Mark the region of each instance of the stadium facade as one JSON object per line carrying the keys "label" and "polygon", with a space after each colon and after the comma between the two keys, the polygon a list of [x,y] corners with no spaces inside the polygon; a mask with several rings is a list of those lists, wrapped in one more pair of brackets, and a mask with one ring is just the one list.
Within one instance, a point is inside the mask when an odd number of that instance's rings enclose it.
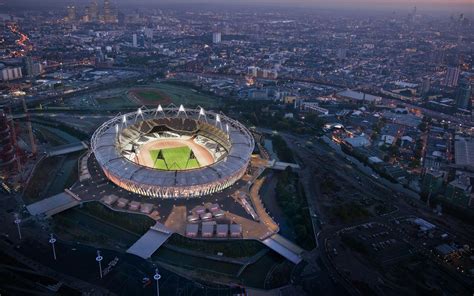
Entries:
{"label": "stadium facade", "polygon": [[[186,110],[183,106],[177,107],[173,105],[164,108],[160,106],[155,110],[141,108],[134,112],[117,116],[101,125],[93,135],[91,145],[95,158],[109,180],[126,190],[143,195],[160,198],[184,198],[199,197],[217,192],[230,186],[241,178],[245,173],[249,163],[254,146],[254,139],[250,132],[240,123],[224,115],[198,108]],[[172,139],[191,141],[207,150],[212,157],[212,161],[207,165],[190,169],[167,164],[167,169],[157,169],[152,165],[138,162],[139,154],[144,152],[140,148],[149,143]],[[154,161],[166,161],[166,159],[156,159]],[[156,154],[161,158],[161,153]]]}

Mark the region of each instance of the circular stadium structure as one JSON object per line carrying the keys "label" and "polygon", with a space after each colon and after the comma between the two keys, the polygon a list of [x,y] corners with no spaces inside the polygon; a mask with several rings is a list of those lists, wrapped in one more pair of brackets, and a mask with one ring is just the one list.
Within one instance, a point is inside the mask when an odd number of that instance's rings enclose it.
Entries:
{"label": "circular stadium structure", "polygon": [[93,134],[91,146],[96,159],[107,177],[117,185],[129,191],[147,196],[161,198],[183,198],[198,197],[222,190],[236,182],[245,174],[254,146],[254,139],[248,130],[240,123],[224,115],[198,108],[194,109],[185,109],[182,105],[178,107],[173,105],[163,108],[159,105],[156,110],[142,109],[115,117],[101,125]]}

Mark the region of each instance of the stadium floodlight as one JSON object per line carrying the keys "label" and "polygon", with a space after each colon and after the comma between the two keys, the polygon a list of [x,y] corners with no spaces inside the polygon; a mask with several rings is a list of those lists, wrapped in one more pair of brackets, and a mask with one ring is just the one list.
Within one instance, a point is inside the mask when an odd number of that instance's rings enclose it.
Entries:
{"label": "stadium floodlight", "polygon": [[115,127],[116,134],[120,133],[119,132],[119,126],[117,123]]}
{"label": "stadium floodlight", "polygon": [[204,118],[207,123],[207,117],[205,111],[201,106],[200,109],[198,117],[198,121],[199,120],[202,118],[200,117],[204,117]]}
{"label": "stadium floodlight", "polygon": [[216,127],[219,123],[219,125],[222,130],[222,125],[220,115],[218,114],[217,113],[215,117],[215,121]]}
{"label": "stadium floodlight", "polygon": [[133,122],[137,122],[136,121],[139,116],[143,119],[141,120],[144,120],[143,112],[141,108],[138,108],[137,113],[136,111],[135,121]]}
{"label": "stadium floodlight", "polygon": [[126,115],[123,115],[122,122],[122,124],[126,124],[127,120],[127,119]]}
{"label": "stadium floodlight", "polygon": [[181,104],[179,107],[177,114],[177,118],[181,112],[183,112],[187,118],[187,114],[183,105]]}
{"label": "stadium floodlight", "polygon": [[155,118],[158,114],[158,113],[162,113],[164,116],[164,112],[162,107],[161,104],[159,104],[156,110],[154,116],[155,114]]}
{"label": "stadium floodlight", "polygon": [[225,124],[227,134],[229,134],[229,126],[226,122],[226,126]]}

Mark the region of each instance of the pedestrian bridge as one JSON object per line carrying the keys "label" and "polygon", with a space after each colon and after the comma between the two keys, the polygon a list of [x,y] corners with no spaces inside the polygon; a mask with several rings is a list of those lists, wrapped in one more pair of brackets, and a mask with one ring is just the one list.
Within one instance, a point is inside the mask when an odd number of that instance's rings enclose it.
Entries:
{"label": "pedestrian bridge", "polygon": [[290,261],[295,264],[297,264],[302,261],[301,255],[305,251],[295,244],[278,234],[275,234],[261,242],[266,245],[266,246],[278,253]]}
{"label": "pedestrian bridge", "polygon": [[88,147],[86,143],[82,142],[77,142],[75,143],[74,143],[58,146],[51,149],[47,153],[49,157],[67,154],[88,149]]}
{"label": "pedestrian bridge", "polygon": [[157,251],[166,240],[171,236],[173,232],[165,227],[162,223],[156,222],[157,223],[153,226],[129,248],[126,252],[132,254],[136,255],[144,259],[147,259],[151,257],[153,253]]}
{"label": "pedestrian bridge", "polygon": [[300,168],[301,167],[297,164],[291,163],[281,162],[274,160],[270,160],[272,161],[268,161],[267,167],[272,169],[279,170],[286,170],[287,167],[291,167],[294,170],[299,170]]}
{"label": "pedestrian bridge", "polygon": [[64,192],[58,194],[26,206],[27,210],[34,216],[41,215],[45,215],[46,217],[50,217],[53,215],[66,210],[80,204],[81,200],[77,195],[66,189]]}

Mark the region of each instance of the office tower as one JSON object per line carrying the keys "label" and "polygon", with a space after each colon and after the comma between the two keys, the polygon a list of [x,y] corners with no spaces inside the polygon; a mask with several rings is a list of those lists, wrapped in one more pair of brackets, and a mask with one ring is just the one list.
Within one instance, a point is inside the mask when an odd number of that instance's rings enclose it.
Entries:
{"label": "office tower", "polygon": [[137,34],[133,34],[132,39],[132,45],[133,47],[137,47],[138,46],[137,39]]}
{"label": "office tower", "polygon": [[144,30],[144,34],[147,39],[152,40],[153,38],[153,29],[149,28],[145,28]]}
{"label": "office tower", "polygon": [[25,71],[27,77],[35,77],[39,75],[43,72],[43,67],[41,63],[33,61],[33,59],[29,56],[25,56],[23,59],[23,67]]}
{"label": "office tower", "polygon": [[213,35],[212,40],[214,44],[222,43],[221,42],[221,33],[219,32],[214,32]]}
{"label": "office tower", "polygon": [[450,87],[454,87],[458,85],[458,81],[460,73],[460,68],[458,67],[448,67],[446,74],[446,76],[442,84],[445,86]]}
{"label": "office tower", "polygon": [[75,20],[76,18],[76,9],[74,5],[70,5],[68,6],[67,7],[67,11],[68,17],[67,15],[67,20],[71,22]]}
{"label": "office tower", "polygon": [[472,86],[467,82],[462,82],[457,90],[456,97],[456,104],[457,108],[464,109],[468,110],[471,106],[471,96]]}
{"label": "office tower", "polygon": [[99,12],[99,6],[97,2],[98,1],[92,1],[92,2],[89,8],[89,12],[90,20],[92,21],[96,21],[98,20]]}
{"label": "office tower", "polygon": [[118,20],[117,15],[114,9],[108,0],[104,0],[104,17],[103,21],[106,23],[116,23]]}

